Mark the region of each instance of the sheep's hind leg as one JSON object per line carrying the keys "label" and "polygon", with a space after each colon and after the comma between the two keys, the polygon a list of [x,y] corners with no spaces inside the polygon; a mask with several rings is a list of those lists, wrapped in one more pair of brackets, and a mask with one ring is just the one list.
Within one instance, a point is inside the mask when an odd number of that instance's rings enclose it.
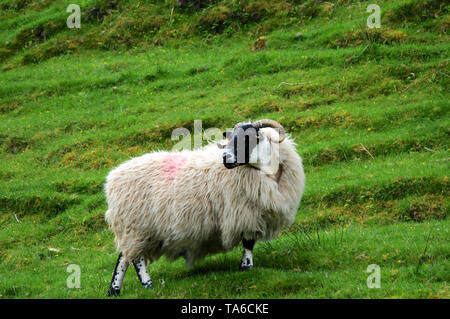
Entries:
{"label": "sheep's hind leg", "polygon": [[256,241],[252,239],[248,240],[244,239],[241,241],[243,242],[244,250],[242,259],[239,268],[241,270],[248,270],[252,268],[253,266],[253,256],[252,252],[255,242]]}
{"label": "sheep's hind leg", "polygon": [[150,276],[147,271],[145,258],[143,256],[139,256],[139,257],[133,260],[133,262],[136,272],[141,283],[144,288],[151,288],[152,286],[152,281]]}
{"label": "sheep's hind leg", "polygon": [[120,294],[120,291],[125,274],[129,265],[129,264],[125,259],[122,254],[123,253],[120,253],[117,260],[113,275],[107,295],[110,297],[117,296]]}

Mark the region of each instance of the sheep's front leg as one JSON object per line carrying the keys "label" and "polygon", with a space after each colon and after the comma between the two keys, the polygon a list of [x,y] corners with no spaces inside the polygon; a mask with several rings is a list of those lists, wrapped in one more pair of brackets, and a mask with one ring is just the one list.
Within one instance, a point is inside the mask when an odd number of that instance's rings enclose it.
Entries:
{"label": "sheep's front leg", "polygon": [[151,288],[152,286],[152,281],[150,276],[147,271],[146,267],[146,263],[144,258],[143,256],[139,256],[139,257],[133,260],[133,263],[137,273],[139,279],[141,283],[144,288]]}
{"label": "sheep's front leg", "polygon": [[240,265],[239,269],[242,270],[247,270],[252,268],[253,266],[253,257],[252,252],[255,242],[255,240],[251,239],[250,240],[244,239],[241,241],[243,242],[244,250],[242,259]]}
{"label": "sheep's front leg", "polygon": [[129,264],[125,259],[122,254],[123,253],[120,253],[117,260],[113,275],[108,292],[108,296],[110,297],[119,295],[123,280]]}

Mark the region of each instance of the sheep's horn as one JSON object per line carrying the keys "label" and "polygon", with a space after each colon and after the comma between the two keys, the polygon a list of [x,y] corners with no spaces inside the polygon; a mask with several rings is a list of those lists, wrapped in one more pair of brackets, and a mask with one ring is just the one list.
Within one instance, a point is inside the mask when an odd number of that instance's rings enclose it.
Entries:
{"label": "sheep's horn", "polygon": [[240,125],[247,123],[249,122],[240,122],[238,123],[234,126],[233,131],[237,129]]}
{"label": "sheep's horn", "polygon": [[286,134],[285,130],[281,124],[273,120],[269,119],[263,119],[253,123],[253,126],[258,129],[261,128],[269,127],[273,128],[278,129],[279,137],[278,143],[281,143],[285,138],[285,134]]}

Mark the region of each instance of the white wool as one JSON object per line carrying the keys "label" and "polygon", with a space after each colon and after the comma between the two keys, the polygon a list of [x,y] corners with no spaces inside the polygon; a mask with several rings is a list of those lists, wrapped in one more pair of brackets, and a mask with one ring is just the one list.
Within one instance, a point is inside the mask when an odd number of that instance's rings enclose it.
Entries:
{"label": "white wool", "polygon": [[[189,265],[208,254],[227,251],[239,244],[245,234],[256,240],[269,240],[293,223],[303,193],[305,178],[301,159],[295,149],[295,144],[288,136],[279,146],[281,175],[267,175],[248,165],[240,166],[233,169],[226,169],[222,162],[222,151],[214,143],[195,151],[161,152],[149,153],[130,160],[112,170],[108,176],[105,188],[108,206],[106,220],[114,233],[117,247],[128,262],[141,255],[153,262],[163,255],[173,260],[181,256],[185,258]],[[271,129],[264,129],[264,135],[277,134]]]}

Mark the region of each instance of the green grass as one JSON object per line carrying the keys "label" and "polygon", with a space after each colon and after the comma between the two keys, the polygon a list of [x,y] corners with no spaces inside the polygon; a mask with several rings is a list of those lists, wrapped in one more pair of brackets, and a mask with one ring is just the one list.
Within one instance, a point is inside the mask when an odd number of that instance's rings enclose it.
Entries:
{"label": "green grass", "polygon": [[[149,267],[155,288],[143,291],[132,268],[127,272],[121,298],[449,298],[449,144],[449,77],[448,4],[433,0],[379,1],[382,12],[382,29],[370,31],[364,27],[366,2],[338,1],[331,7],[324,1],[253,2],[214,1],[198,11],[176,8],[170,21],[171,1],[145,1],[137,9],[135,1],[125,1],[110,10],[112,1],[82,1],[82,29],[68,31],[64,26],[68,1],[23,1],[23,8],[16,8],[17,1],[0,0],[0,192],[0,298],[104,298],[117,256],[112,235],[103,219],[106,207],[102,186],[109,170],[132,157],[158,149],[169,149],[176,143],[169,138],[176,127],[193,128],[193,120],[202,119],[204,127],[232,128],[237,121],[271,118],[280,121],[297,143],[297,151],[303,157],[307,179],[305,193],[294,224],[271,242],[257,244],[254,253],[255,268],[248,272],[238,272],[241,248],[206,258],[187,271],[183,259],[170,263],[163,258]],[[378,264],[381,268],[381,289],[367,289],[367,265]],[[81,289],[67,289],[67,268],[72,263],[81,267]],[[252,44],[260,35],[267,38],[267,49],[254,53]],[[108,12],[98,19],[92,12]]]}

